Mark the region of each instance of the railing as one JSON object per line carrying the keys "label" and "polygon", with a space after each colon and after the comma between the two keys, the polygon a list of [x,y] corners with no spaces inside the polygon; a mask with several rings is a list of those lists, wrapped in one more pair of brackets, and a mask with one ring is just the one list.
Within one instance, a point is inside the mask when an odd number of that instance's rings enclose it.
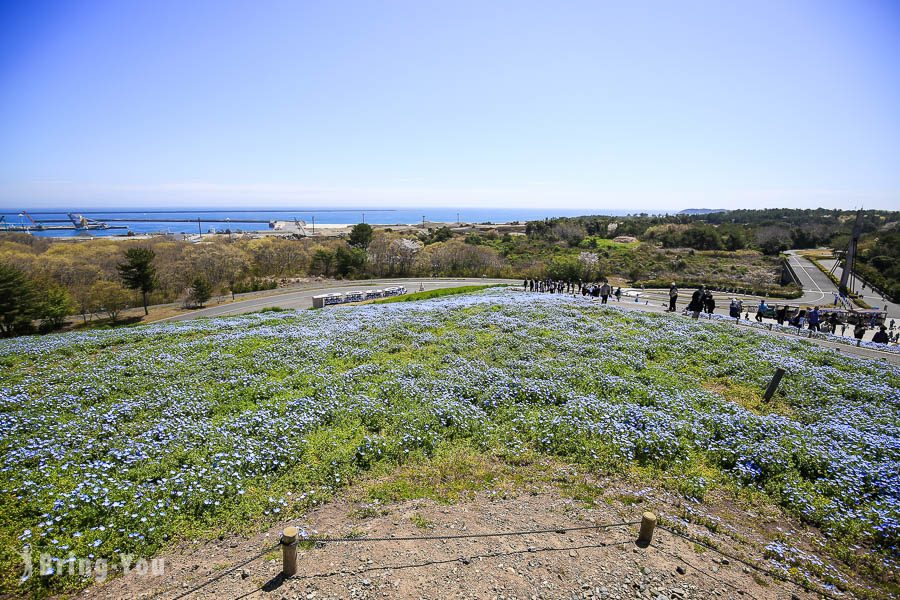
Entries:
{"label": "railing", "polygon": [[[597,543],[557,546],[529,547],[518,550],[483,552],[466,557],[432,558],[418,563],[381,565],[371,565],[358,569],[337,569],[326,571],[300,572],[297,550],[300,543],[314,543],[317,547],[337,543],[362,544],[407,542],[428,543],[447,540],[526,536],[560,535],[578,531],[596,531],[640,525],[634,545],[646,551],[656,551],[678,560],[719,584],[738,589],[735,585],[697,567],[682,556],[669,551],[659,544],[652,544],[657,529],[697,545],[743,565],[748,573],[752,571],[773,579],[791,584],[802,590],[814,592],[830,600],[841,600],[836,596],[808,581],[799,581],[714,546],[680,531],[676,527],[658,523],[655,513],[645,511],[640,520],[610,523],[500,532],[420,536],[373,537],[302,537],[298,527],[292,526],[285,528],[279,542],[266,547],[256,554],[240,562],[199,584],[179,592],[167,600],[179,600],[196,593],[240,568],[263,557],[280,548],[282,553],[282,570],[265,584],[239,596],[243,598],[260,591],[271,592],[278,588],[285,580],[320,579],[334,577],[357,577],[369,572],[394,570],[457,563],[470,564],[472,559],[500,557],[526,553],[570,551],[606,547],[618,542],[601,541]],[[170,589],[156,594],[150,598],[160,598],[174,590]]]}

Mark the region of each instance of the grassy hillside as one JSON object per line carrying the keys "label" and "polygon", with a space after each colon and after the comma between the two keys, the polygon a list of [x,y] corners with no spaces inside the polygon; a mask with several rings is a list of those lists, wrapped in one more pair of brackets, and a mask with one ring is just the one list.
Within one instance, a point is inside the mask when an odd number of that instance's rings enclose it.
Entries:
{"label": "grassy hillside", "polygon": [[[298,514],[323,501],[365,471],[429,455],[443,444],[461,442],[513,464],[543,453],[584,465],[598,472],[638,472],[651,478],[663,474],[685,497],[700,498],[713,487],[780,505],[821,530],[874,576],[894,566],[900,535],[900,371],[883,364],[846,357],[808,344],[667,315],[630,313],[560,296],[540,297],[497,289],[431,301],[255,315],[123,329],[0,341],[0,471],[0,569],[3,592],[85,585],[78,577],[20,580],[22,546],[29,545],[33,555],[112,557],[120,551],[148,557],[173,539],[223,531],[253,531]],[[777,366],[789,369],[781,389],[771,403],[760,396]],[[853,543],[866,552],[847,551]]]}

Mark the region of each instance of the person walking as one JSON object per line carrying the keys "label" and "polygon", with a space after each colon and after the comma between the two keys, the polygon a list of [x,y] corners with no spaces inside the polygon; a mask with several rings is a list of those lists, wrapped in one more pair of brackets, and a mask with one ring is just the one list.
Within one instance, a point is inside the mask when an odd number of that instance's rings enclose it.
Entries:
{"label": "person walking", "polygon": [[885,344],[889,343],[889,338],[887,332],[887,328],[882,324],[879,331],[874,334],[872,341],[881,344]]}
{"label": "person walking", "polygon": [[686,309],[687,311],[692,313],[692,318],[697,319],[702,311],[704,306],[703,302],[705,289],[702,284],[698,289],[693,292],[691,299]]}
{"label": "person walking", "polygon": [[620,301],[622,293],[621,286],[617,287],[614,293],[615,299],[616,297],[617,302]]}
{"label": "person walking", "polygon": [[838,317],[836,312],[832,312],[828,318],[829,329],[832,334],[836,334],[836,331],[838,323]]}
{"label": "person walking", "polygon": [[601,304],[607,304],[608,298],[611,293],[612,293],[612,289],[608,282],[605,280],[600,288]]}
{"label": "person walking", "polygon": [[755,320],[758,322],[762,323],[764,313],[768,311],[768,307],[766,303],[765,299],[761,299],[757,308]]}
{"label": "person walking", "polygon": [[815,306],[808,316],[809,330],[814,331],[819,331],[820,315],[818,306]]}
{"label": "person walking", "polygon": [[732,297],[730,302],[729,309],[729,316],[732,318],[739,319],[741,310],[737,300],[735,297]]}
{"label": "person walking", "polygon": [[672,282],[669,289],[669,303],[668,312],[676,312],[676,304],[678,296],[678,290],[674,282]]}
{"label": "person walking", "polygon": [[715,302],[712,294],[710,290],[706,290],[703,297],[703,307],[705,311],[708,315],[713,315],[715,308]]}
{"label": "person walking", "polygon": [[776,318],[779,325],[784,325],[784,323],[787,318],[787,305],[782,305],[776,312]]}
{"label": "person walking", "polygon": [[854,338],[858,340],[862,340],[866,332],[866,328],[864,324],[860,320],[856,325],[853,332]]}

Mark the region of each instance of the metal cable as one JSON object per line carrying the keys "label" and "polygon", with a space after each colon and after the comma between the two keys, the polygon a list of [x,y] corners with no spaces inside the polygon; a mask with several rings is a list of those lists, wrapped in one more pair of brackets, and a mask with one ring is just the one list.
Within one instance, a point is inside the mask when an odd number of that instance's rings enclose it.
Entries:
{"label": "metal cable", "polygon": [[657,525],[657,527],[673,535],[704,547],[725,557],[738,562],[756,571],[766,575],[774,579],[790,583],[806,591],[813,591],[832,600],[844,600],[824,590],[814,588],[810,585],[801,583],[787,577],[787,576],[757,565],[746,560],[723,551],[709,544],[681,533],[662,525]]}
{"label": "metal cable", "polygon": [[[711,579],[716,582],[736,590],[741,589],[736,586],[701,569],[697,567],[679,555],[672,553],[658,546],[657,549],[661,552],[671,557],[680,561],[693,569],[699,573]],[[751,594],[750,598],[754,598]]]}
{"label": "metal cable", "polygon": [[[570,532],[597,529],[606,529],[640,524],[641,521],[629,521],[628,522],[601,524],[583,526],[500,532],[442,535],[428,536],[374,537],[344,537],[340,538],[320,537],[311,537],[297,540],[298,542],[321,543],[361,543],[384,542],[413,541],[431,541],[461,539],[471,539],[495,537],[537,535],[554,533],[559,534]],[[170,600],[179,600],[205,587],[251,562],[260,558],[282,544],[278,543],[220,573],[214,577],[175,596]],[[172,589],[156,594],[150,598],[158,598]],[[322,576],[331,576],[339,573],[335,572]],[[384,567],[380,569],[394,568],[398,567]]]}
{"label": "metal cable", "polygon": [[[203,588],[242,567],[264,556],[268,553],[278,548],[282,544],[278,543],[264,549],[259,553],[247,559],[240,563],[236,564],[212,578],[189,589],[173,597],[171,600],[178,600],[187,596]],[[169,593],[172,589],[170,589],[154,594],[151,599],[159,598],[163,594]]]}
{"label": "metal cable", "polygon": [[[474,555],[446,559],[430,560],[418,563],[411,563],[382,566],[372,566],[355,570],[334,570],[326,572],[307,574],[299,574],[288,577],[276,576],[279,585],[285,581],[292,580],[327,578],[338,576],[357,576],[368,572],[397,570],[455,563],[466,560],[504,557],[520,554],[546,552],[555,552],[606,547],[615,545],[632,543],[632,539],[622,542],[600,542],[592,544],[559,547],[555,546],[536,547],[507,551],[498,551]],[[239,600],[250,596],[260,591],[268,591],[265,585],[238,596],[233,600]]]}
{"label": "metal cable", "polygon": [[560,528],[529,530],[505,532],[500,532],[422,536],[378,537],[345,537],[341,538],[313,537],[305,538],[298,541],[327,543],[360,542],[385,542],[408,541],[423,541],[496,537],[534,535],[556,533],[560,534],[569,532],[596,529],[606,529],[614,527],[637,525],[642,521],[629,521],[629,522]]}

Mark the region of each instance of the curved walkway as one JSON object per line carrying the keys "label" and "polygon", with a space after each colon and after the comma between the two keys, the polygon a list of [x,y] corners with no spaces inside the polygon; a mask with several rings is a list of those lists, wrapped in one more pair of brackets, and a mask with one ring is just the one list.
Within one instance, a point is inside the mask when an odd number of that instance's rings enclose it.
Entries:
{"label": "curved walkway", "polygon": [[230,316],[258,311],[268,308],[277,307],[287,309],[307,309],[312,307],[312,297],[316,295],[354,290],[364,290],[389,286],[406,285],[408,294],[419,291],[420,285],[427,291],[435,289],[458,287],[472,285],[505,284],[521,284],[522,280],[477,278],[439,278],[435,279],[421,278],[395,278],[351,281],[323,284],[318,287],[309,287],[299,290],[286,289],[272,294],[201,309],[158,320],[153,322],[181,321],[205,317]]}

